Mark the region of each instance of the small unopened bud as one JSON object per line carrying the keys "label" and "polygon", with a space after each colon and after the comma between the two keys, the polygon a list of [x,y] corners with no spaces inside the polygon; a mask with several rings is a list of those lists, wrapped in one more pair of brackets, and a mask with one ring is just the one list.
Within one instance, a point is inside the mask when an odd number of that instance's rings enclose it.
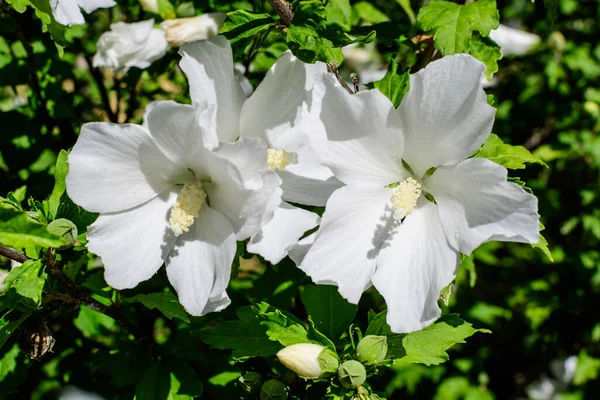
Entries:
{"label": "small unopened bud", "polygon": [[351,360],[343,362],[339,368],[338,373],[338,377],[341,384],[345,387],[349,389],[356,389],[364,383],[366,379],[366,371],[363,365],[359,362],[355,360]]}
{"label": "small unopened bud", "polygon": [[286,400],[288,396],[287,391],[286,385],[282,382],[275,379],[271,379],[263,384],[260,391],[260,400]]}
{"label": "small unopened bud", "polygon": [[244,392],[248,394],[254,394],[260,389],[261,385],[262,377],[260,373],[254,372],[248,372],[240,377],[238,380],[239,385]]}
{"label": "small unopened bud", "polygon": [[180,46],[185,43],[200,40],[209,39],[217,35],[219,29],[223,26],[225,18],[225,13],[215,12],[217,13],[209,13],[194,17],[173,19],[163,21],[160,26],[165,33],[167,41],[171,46],[176,47]]}
{"label": "small unopened bud", "polygon": [[75,224],[69,220],[64,218],[60,218],[53,221],[47,226],[47,230],[52,233],[63,238],[67,244],[60,249],[71,247],[76,241],[78,234],[78,230]]}
{"label": "small unopened bud", "polygon": [[289,346],[279,351],[277,354],[279,361],[288,368],[296,373],[300,377],[306,379],[316,379],[329,374],[335,373],[338,367],[339,363],[337,355],[329,349],[320,345],[309,343],[301,343]]}
{"label": "small unopened bud", "polygon": [[143,10],[156,14],[159,14],[159,9],[158,0],[139,0],[139,2]]}
{"label": "small unopened bud", "polygon": [[386,336],[367,335],[358,343],[356,351],[357,357],[360,362],[367,365],[377,365],[385,359],[388,349],[387,340]]}

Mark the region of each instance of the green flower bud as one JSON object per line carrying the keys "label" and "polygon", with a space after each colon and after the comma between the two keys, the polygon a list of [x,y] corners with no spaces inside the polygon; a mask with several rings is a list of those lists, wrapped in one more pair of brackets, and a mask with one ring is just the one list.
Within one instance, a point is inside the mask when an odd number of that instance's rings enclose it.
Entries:
{"label": "green flower bud", "polygon": [[67,219],[61,218],[53,221],[47,226],[47,230],[55,235],[60,236],[65,240],[67,244],[60,249],[70,248],[76,241],[77,239],[78,232],[77,228],[74,223]]}
{"label": "green flower bud", "polygon": [[287,391],[286,385],[282,382],[275,379],[271,379],[263,384],[260,391],[260,400],[286,400],[288,396]]}
{"label": "green flower bud", "polygon": [[262,377],[260,373],[254,372],[248,372],[240,377],[238,380],[239,385],[242,389],[242,390],[248,394],[252,394],[257,392],[261,385]]}
{"label": "green flower bud", "polygon": [[278,360],[289,369],[293,371],[300,377],[306,379],[316,379],[336,372],[339,365],[337,354],[326,347],[320,345],[309,343],[300,343],[286,347],[277,353]]}
{"label": "green flower bud", "polygon": [[344,361],[340,367],[338,371],[338,378],[341,384],[345,387],[349,389],[356,389],[364,383],[366,379],[366,371],[363,365],[359,362],[355,360]]}
{"label": "green flower bud", "polygon": [[387,340],[386,336],[367,335],[357,344],[356,354],[359,361],[367,365],[376,365],[382,362],[386,357],[388,349]]}

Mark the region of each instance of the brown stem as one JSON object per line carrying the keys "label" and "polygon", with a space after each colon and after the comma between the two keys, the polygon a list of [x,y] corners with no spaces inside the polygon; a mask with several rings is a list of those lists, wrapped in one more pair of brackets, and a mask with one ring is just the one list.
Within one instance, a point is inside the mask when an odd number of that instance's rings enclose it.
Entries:
{"label": "brown stem", "polygon": [[[114,319],[154,355],[156,354],[156,347],[154,342],[144,333],[140,331],[137,327],[126,320],[121,308],[118,303],[107,306],[101,303],[92,297],[84,289],[69,278],[61,269],[55,257],[55,251],[51,250],[46,253],[42,260],[46,266],[46,273],[62,284],[70,293],[72,297],[78,303],[84,305],[93,310],[104,314]],[[12,248],[0,246],[0,255],[19,262],[29,261],[29,257]],[[53,295],[54,299],[59,299],[60,296]],[[66,301],[71,303],[74,301]]]}
{"label": "brown stem", "polygon": [[555,122],[551,117],[550,119],[546,120],[544,126],[540,128],[534,130],[534,132],[527,140],[523,145],[527,149],[531,151],[537,147],[546,139],[552,134]]}
{"label": "brown stem", "polygon": [[331,61],[331,62],[327,64],[328,70],[328,71],[333,73],[336,77],[338,81],[341,85],[347,92],[351,94],[355,94],[355,93],[348,85],[343,79],[339,71],[337,63],[335,61]]}
{"label": "brown stem", "polygon": [[280,17],[282,22],[285,26],[289,26],[291,24],[293,17],[291,5],[287,1],[283,0],[268,0],[271,5],[275,10]]}
{"label": "brown stem", "polygon": [[116,123],[118,122],[118,115],[112,110],[109,99],[107,90],[104,84],[102,74],[98,69],[93,67],[93,61],[91,55],[85,55],[85,59],[88,65],[93,78],[99,90],[102,102],[107,113],[110,121]]}

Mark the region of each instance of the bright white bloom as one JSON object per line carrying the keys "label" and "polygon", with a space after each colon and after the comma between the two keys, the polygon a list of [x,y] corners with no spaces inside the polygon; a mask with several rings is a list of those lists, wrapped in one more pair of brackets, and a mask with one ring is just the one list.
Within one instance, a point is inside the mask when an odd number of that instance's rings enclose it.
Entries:
{"label": "bright white bloom", "polygon": [[161,29],[165,32],[167,41],[172,47],[178,47],[185,43],[200,40],[210,39],[215,36],[224,23],[225,18],[225,14],[220,12],[209,13],[194,17],[173,19],[163,21],[160,25]]}
{"label": "bright white bloom", "polygon": [[[287,52],[275,64],[250,98],[246,99],[238,82],[235,78],[232,55],[229,43],[224,37],[218,36],[208,41],[200,41],[183,45],[180,50],[183,57],[180,66],[189,77],[191,96],[194,103],[216,106],[218,135],[221,140],[233,141],[240,137],[261,137],[269,144],[269,168],[275,171],[282,178],[283,199],[295,203],[311,205],[324,205],[328,197],[340,184],[328,168],[321,165],[316,154],[310,147],[303,121],[312,101],[312,87],[315,80],[327,72],[323,63],[310,65],[301,62]],[[317,225],[319,220],[318,215],[282,202],[273,219],[251,238],[248,250],[259,254],[272,263],[280,262],[303,234]]]}
{"label": "bright white bloom", "polygon": [[143,69],[149,67],[152,62],[164,56],[166,53],[168,45],[163,30],[153,28],[154,19],[144,21],[135,23],[128,23],[120,22],[111,25],[111,30],[102,34],[97,43],[97,52],[93,59],[93,67],[106,67],[116,71],[126,71],[131,67],[135,67]]}
{"label": "bright white bloom", "polygon": [[325,92],[314,96],[322,99],[320,118],[314,120],[314,135],[310,136],[313,147],[321,159],[346,186],[336,190],[328,200],[319,230],[300,267],[318,283],[335,284],[346,299],[356,304],[364,290],[372,283],[385,298],[388,308],[387,321],[394,332],[411,332],[428,326],[442,314],[437,304],[441,289],[453,281],[459,262],[459,253],[469,254],[482,243],[492,240],[537,243],[539,236],[539,218],[536,198],[518,185],[507,181],[507,169],[486,159],[470,158],[488,137],[494,120],[495,109],[488,105],[480,82],[485,66],[469,55],[453,55],[434,62],[411,77],[410,89],[397,111],[386,97],[375,89],[349,95],[329,75],[314,90]]}
{"label": "bright white bloom", "polygon": [[[215,106],[185,105],[164,101],[152,103],[147,113],[145,127],[131,124],[89,123],[83,126],[78,140],[69,156],[70,169],[67,178],[67,191],[72,199],[87,210],[100,213],[99,218],[88,228],[88,249],[102,258],[107,283],[117,289],[131,288],[148,279],[165,263],[168,278],[178,294],[180,301],[191,315],[200,315],[226,307],[230,302],[226,292],[236,248],[236,241],[249,238],[270,220],[281,199],[280,180],[276,173],[267,169],[267,147],[261,138],[243,138],[231,143],[219,142],[215,131],[221,124]],[[230,114],[227,121],[235,120],[236,114]],[[218,101],[226,107],[231,103]]]}
{"label": "bright white bloom", "polygon": [[498,28],[490,32],[490,38],[494,40],[500,47],[504,56],[511,55],[525,55],[536,45],[540,42],[541,38],[537,35],[513,28],[500,24]]}
{"label": "bright white bloom", "polygon": [[577,367],[578,357],[573,355],[563,359],[553,360],[550,364],[550,369],[554,379],[544,376],[528,385],[525,389],[529,399],[534,400],[556,400],[561,398],[561,393],[566,392],[573,379]]}
{"label": "bright white bloom", "polygon": [[69,385],[62,389],[58,396],[58,400],[104,400],[103,397],[95,393],[83,390],[75,386]]}
{"label": "bright white bloom", "polygon": [[74,25],[81,25],[85,23],[85,19],[80,9],[81,7],[88,14],[99,8],[110,8],[117,4],[114,0],[50,0],[50,6],[55,20],[60,24],[69,26]]}

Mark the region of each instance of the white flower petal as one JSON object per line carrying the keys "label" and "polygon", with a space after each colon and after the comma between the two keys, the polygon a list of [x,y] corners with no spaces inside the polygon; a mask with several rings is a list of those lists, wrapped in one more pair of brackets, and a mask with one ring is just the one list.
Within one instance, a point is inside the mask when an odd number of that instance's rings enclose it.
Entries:
{"label": "white flower petal", "polygon": [[368,189],[345,186],[335,191],[329,199],[315,240],[299,267],[312,278],[315,283],[333,284],[338,286],[340,294],[350,302],[357,304],[363,292],[368,286],[376,266],[376,260],[380,247],[387,237],[390,221],[393,219],[391,209],[389,205],[393,189],[381,188]]}
{"label": "white flower petal", "polygon": [[104,265],[106,282],[114,288],[119,289],[131,288],[153,276],[163,263],[168,254],[172,249],[176,239],[169,227],[168,220],[171,206],[175,203],[177,196],[177,191],[168,191],[153,199],[132,209],[120,213],[101,214],[89,228],[87,235],[89,251],[100,256]]}
{"label": "white flower petal", "polygon": [[275,212],[272,219],[256,234],[252,237],[248,244],[247,249],[249,252],[258,254],[268,261],[274,264],[278,263],[288,254],[288,250],[298,244],[299,239],[303,236],[305,232],[317,226],[319,222],[320,218],[317,214],[291,205],[283,201],[280,206]]}
{"label": "white flower petal", "polygon": [[265,142],[259,138],[243,137],[233,143],[222,142],[211,154],[215,156],[207,163],[211,180],[205,187],[212,207],[227,217],[233,227],[237,240],[245,240],[257,232],[272,218],[273,214],[281,202],[281,180],[275,172],[266,170],[267,151]]}
{"label": "white flower petal", "polygon": [[214,107],[201,109],[197,106],[179,104],[172,101],[151,102],[145,115],[145,121],[152,136],[163,153],[176,163],[199,172],[208,170],[207,163],[207,147],[215,147],[219,144],[215,132]]}
{"label": "white flower petal", "polygon": [[507,169],[487,159],[473,158],[450,167],[440,167],[425,183],[425,189],[432,193],[439,207],[439,214],[446,234],[451,245],[462,253],[469,254],[482,243],[494,240],[530,243],[537,243],[539,239],[539,217],[537,209],[537,198],[515,183],[507,182]]}
{"label": "white flower petal", "polygon": [[233,65],[233,57],[229,42],[222,36],[216,36],[210,40],[187,43],[180,48],[179,53],[182,57],[179,65],[188,78],[193,103],[203,104],[205,108],[212,105],[216,106],[217,118],[217,131],[220,140],[233,141],[237,139],[240,133],[239,118],[242,106],[246,98],[241,87],[235,77]]}
{"label": "white flower petal", "polygon": [[377,270],[372,279],[373,284],[385,299],[388,308],[387,321],[393,332],[402,333],[417,331],[431,324],[442,314],[437,304],[441,290],[453,280],[459,263],[459,254],[450,247],[443,232],[436,206],[426,200],[422,199],[417,209],[407,216],[400,226],[395,228],[390,240],[383,245],[377,259]]}
{"label": "white flower petal", "polygon": [[113,7],[117,3],[113,0],[77,0],[78,5],[83,8],[86,13],[91,13],[99,8],[108,8]]}
{"label": "white flower petal", "polygon": [[404,146],[400,120],[390,101],[380,92],[376,90],[365,91],[351,95],[339,86],[331,76],[327,76],[315,87],[314,110],[310,111],[313,118],[313,132],[309,133],[311,144],[323,164],[331,169],[336,177],[347,184],[369,184],[382,187],[402,180],[405,174],[401,159]]}
{"label": "white flower petal", "polygon": [[491,31],[489,37],[497,43],[500,47],[503,55],[525,55],[536,45],[541,41],[541,38],[537,35],[517,29],[511,28],[507,26],[500,24],[497,29]]}
{"label": "white flower petal", "polygon": [[195,316],[203,315],[217,308],[212,301],[208,309],[209,299],[222,300],[222,295],[228,284],[231,272],[231,267],[236,249],[236,243],[232,228],[229,222],[223,215],[207,206],[202,206],[199,212],[199,216],[190,230],[178,238],[175,246],[166,260],[167,272],[169,280],[177,292],[180,301],[188,313]]}
{"label": "white flower petal", "polygon": [[75,25],[80,25],[85,24],[85,20],[78,4],[77,0],[50,0],[50,6],[55,20],[60,24],[68,26]]}
{"label": "white flower petal", "polygon": [[198,16],[186,18],[181,18],[166,20],[160,24],[161,29],[165,32],[168,43],[172,46],[177,47],[185,43],[200,40],[204,40],[209,39],[215,36],[224,23],[225,17],[225,13],[219,12],[208,13]]}
{"label": "white flower petal", "polygon": [[160,151],[146,130],[135,124],[89,123],[83,125],[78,139],[68,158],[70,167],[66,180],[68,196],[76,203],[89,211],[98,212],[113,212],[125,210],[138,205],[158,195],[187,174],[185,168],[178,167]]}
{"label": "white flower petal", "polygon": [[405,150],[402,156],[419,178],[430,168],[441,165],[453,165],[471,156],[483,143],[491,131],[494,119],[495,109],[487,104],[486,95],[481,86],[481,81],[485,68],[483,64],[469,55],[460,54],[445,57],[429,64],[426,68],[410,76],[410,89],[398,109],[402,120],[405,139]]}

